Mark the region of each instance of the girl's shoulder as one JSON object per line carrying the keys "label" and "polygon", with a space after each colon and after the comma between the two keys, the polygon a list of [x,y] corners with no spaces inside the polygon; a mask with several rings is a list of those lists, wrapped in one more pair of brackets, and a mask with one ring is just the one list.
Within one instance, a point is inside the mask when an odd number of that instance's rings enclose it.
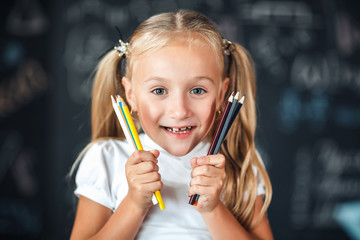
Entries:
{"label": "girl's shoulder", "polygon": [[119,152],[123,151],[127,149],[127,142],[122,140],[109,138],[109,139],[100,140],[89,144],[88,148],[86,151],[85,155],[89,154],[89,153],[93,154],[97,152],[106,153],[110,153]]}
{"label": "girl's shoulder", "polygon": [[131,154],[127,142],[122,140],[114,139],[106,139],[104,140],[96,141],[88,145],[86,150],[81,160],[81,163],[85,162],[88,164],[94,164],[98,165],[99,164],[112,165],[115,160],[121,162],[122,158],[125,162]]}
{"label": "girl's shoulder", "polygon": [[76,185],[75,194],[77,196],[82,195],[113,210],[115,209],[117,197],[114,195],[121,184],[126,184],[126,179],[123,178],[125,169],[125,164],[128,158],[127,143],[123,141],[114,139],[107,139],[104,140],[93,142],[85,148],[85,152],[80,161],[76,174],[75,181]]}

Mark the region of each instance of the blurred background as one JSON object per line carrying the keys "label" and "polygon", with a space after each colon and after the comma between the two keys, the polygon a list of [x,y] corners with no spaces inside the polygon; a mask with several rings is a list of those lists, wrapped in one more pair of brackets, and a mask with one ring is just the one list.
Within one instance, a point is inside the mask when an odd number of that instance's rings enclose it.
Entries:
{"label": "blurred background", "polygon": [[271,225],[276,239],[328,239],[360,239],[360,77],[360,10],[358,1],[334,0],[297,1],[217,0],[116,0],[52,0],[3,0],[1,4],[0,74],[0,239],[68,239],[75,215],[76,199],[73,194],[74,181],[66,177],[77,155],[90,139],[90,107],[91,75],[99,57],[117,42],[118,36],[115,26],[119,28],[124,38],[128,39],[138,24],[153,14],[182,8],[200,11],[216,22],[224,37],[242,44],[249,50],[255,61],[258,83],[258,117],[257,146],[263,158],[273,184],[274,196],[268,212]]}

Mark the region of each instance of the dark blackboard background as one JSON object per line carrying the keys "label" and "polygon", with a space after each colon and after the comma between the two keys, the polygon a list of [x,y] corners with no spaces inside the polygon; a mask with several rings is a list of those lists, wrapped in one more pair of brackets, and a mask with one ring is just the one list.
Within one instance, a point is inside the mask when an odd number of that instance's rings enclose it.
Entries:
{"label": "dark blackboard background", "polygon": [[226,38],[243,44],[254,57],[258,80],[258,121],[257,143],[272,180],[274,195],[268,213],[271,225],[276,239],[350,239],[334,218],[334,210],[338,204],[360,200],[360,110],[359,104],[360,80],[360,22],[357,1],[242,1],[228,0],[144,1],[140,0],[114,1],[79,0],[75,1],[17,1],[4,1],[1,8],[0,71],[0,239],[68,239],[73,221],[76,200],[73,196],[73,181],[68,182],[65,177],[78,153],[89,140],[89,101],[92,71],[99,56],[116,42],[118,36],[113,26],[118,26],[126,39],[140,22],[155,13],[183,8],[201,11],[215,21]]}

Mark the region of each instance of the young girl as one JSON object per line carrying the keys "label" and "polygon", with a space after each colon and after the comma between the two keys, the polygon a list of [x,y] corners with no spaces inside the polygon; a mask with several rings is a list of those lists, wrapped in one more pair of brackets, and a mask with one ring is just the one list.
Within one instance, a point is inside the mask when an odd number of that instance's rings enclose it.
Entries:
{"label": "young girl", "polygon": [[[82,159],[76,177],[77,186],[75,193],[79,198],[71,239],[259,239],[272,239],[272,233],[266,215],[272,193],[269,177],[256,150],[254,141],[256,124],[255,99],[255,80],[253,67],[248,54],[240,45],[224,40],[212,22],[199,13],[181,10],[177,12],[156,15],[143,22],[133,34],[128,45],[124,43],[107,54],[98,65],[93,87],[92,110],[92,139],[81,155]],[[219,119],[230,94],[238,90],[246,94],[245,103],[221,147],[219,154],[206,156]],[[110,96],[117,94],[124,97],[133,114],[133,118],[141,125],[140,139],[145,150],[131,152],[112,107]],[[159,189],[167,209],[161,210],[152,204],[151,196]],[[200,194],[197,206],[188,204],[189,195]]]}

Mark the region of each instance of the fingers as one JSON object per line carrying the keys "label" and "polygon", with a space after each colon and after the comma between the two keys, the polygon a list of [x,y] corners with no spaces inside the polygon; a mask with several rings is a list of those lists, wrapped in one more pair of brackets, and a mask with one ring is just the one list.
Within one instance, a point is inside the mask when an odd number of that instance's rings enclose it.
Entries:
{"label": "fingers", "polygon": [[212,165],[218,168],[224,168],[225,164],[225,157],[221,154],[217,154],[215,155],[209,155],[197,158],[195,158],[191,159],[191,166],[194,168],[198,166],[207,165]]}
{"label": "fingers", "polygon": [[205,176],[201,175],[193,177],[190,182],[190,187],[195,186],[193,185],[208,186],[214,186],[218,188],[221,188],[223,184],[225,179],[223,176],[224,176],[222,172],[220,172],[216,175],[209,176]]}
{"label": "fingers", "polygon": [[126,163],[127,174],[128,176],[135,175],[141,175],[152,172],[158,172],[159,168],[157,164],[158,162],[157,158],[159,155],[159,151],[157,150],[152,150],[150,151],[136,151],[131,155]]}
{"label": "fingers", "polygon": [[213,175],[206,176],[204,175],[197,175],[193,177],[192,178],[190,182],[190,191],[191,189],[190,195],[195,194],[200,194],[200,192],[196,192],[204,188],[214,188],[219,190],[220,191],[221,190],[225,180],[226,175],[224,171],[217,170]]}
{"label": "fingers", "polygon": [[163,183],[161,182],[161,178],[159,174],[147,174],[147,176],[143,175],[137,178],[133,178],[128,180],[129,182],[130,180],[129,185],[135,188],[135,189],[138,193],[143,192],[153,193],[158,190],[162,190],[163,186]]}
{"label": "fingers", "polygon": [[132,169],[134,173],[139,175],[144,174],[150,172],[158,172],[159,168],[156,162],[150,161],[146,161],[148,162],[141,162],[135,165],[135,166],[137,166]]}
{"label": "fingers", "polygon": [[127,164],[132,165],[137,164],[141,162],[152,161],[157,163],[158,161],[157,159],[159,155],[159,151],[157,150],[146,151],[140,150],[136,150],[129,158],[127,162]]}
{"label": "fingers", "polygon": [[203,166],[199,166],[193,169],[191,173],[191,177],[193,178],[197,176],[202,176],[215,177],[220,175],[225,170],[222,168],[218,168],[214,166],[209,165],[205,165]]}
{"label": "fingers", "polygon": [[225,164],[225,158],[222,154],[219,154],[215,155],[210,155],[203,157],[195,158],[191,159],[191,163],[193,167],[193,170],[191,174],[192,178],[194,178],[197,176],[201,176],[216,177],[225,178],[225,170],[224,172]]}
{"label": "fingers", "polygon": [[147,208],[151,206],[151,197],[154,192],[162,189],[163,185],[161,181],[161,176],[158,171],[159,171],[158,163],[159,151],[155,150],[147,151],[140,150],[142,151],[136,151],[131,155],[126,163],[125,167],[126,175],[129,187],[128,194],[132,201],[142,208]]}
{"label": "fingers", "polygon": [[216,200],[219,198],[219,193],[220,195],[221,190],[212,186],[207,186],[193,185],[188,191],[188,195],[191,196],[197,194],[203,197],[205,196],[210,197]]}
{"label": "fingers", "polygon": [[224,183],[226,178],[225,167],[225,158],[221,153],[216,155],[209,155],[204,157],[196,158],[191,159],[191,165],[193,168],[191,175],[190,187],[188,192],[189,196],[197,194],[201,196],[200,198],[200,202],[198,203],[199,211],[208,211],[214,208],[219,202],[219,197]]}
{"label": "fingers", "polygon": [[161,181],[161,175],[156,171],[151,171],[153,172],[148,172],[144,174],[142,174],[134,175],[134,177],[129,179],[132,183],[143,184],[150,183],[158,181]]}

